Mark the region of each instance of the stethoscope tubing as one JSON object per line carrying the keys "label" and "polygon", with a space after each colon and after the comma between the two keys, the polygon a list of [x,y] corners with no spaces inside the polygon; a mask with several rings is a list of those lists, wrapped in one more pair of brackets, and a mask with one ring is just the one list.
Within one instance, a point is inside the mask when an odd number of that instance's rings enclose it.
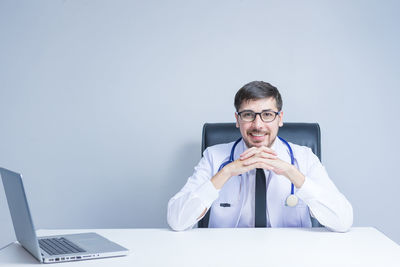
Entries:
{"label": "stethoscope tubing", "polygon": [[229,164],[233,162],[234,160],[234,152],[237,145],[242,139],[243,138],[239,138],[239,139],[235,141],[234,145],[232,147],[230,154],[229,160],[221,164],[218,170],[218,172],[224,167]]}
{"label": "stethoscope tubing", "polygon": [[[287,141],[282,138],[278,136],[279,139],[288,147],[291,160],[291,165],[295,165],[295,163],[294,154],[292,149],[290,145]],[[291,183],[291,195],[295,194],[294,193],[294,185],[295,184]]]}
{"label": "stethoscope tubing", "polygon": [[[242,139],[242,137],[241,137],[237,140],[236,140],[232,147],[229,158],[229,160],[222,163],[219,168],[218,171],[218,172],[227,165],[233,162],[234,160],[234,152],[237,145]],[[287,147],[288,148],[291,160],[291,165],[295,165],[295,160],[293,151],[290,145],[286,140],[279,136],[278,137]],[[295,184],[291,183],[291,195],[294,195],[294,185]]]}

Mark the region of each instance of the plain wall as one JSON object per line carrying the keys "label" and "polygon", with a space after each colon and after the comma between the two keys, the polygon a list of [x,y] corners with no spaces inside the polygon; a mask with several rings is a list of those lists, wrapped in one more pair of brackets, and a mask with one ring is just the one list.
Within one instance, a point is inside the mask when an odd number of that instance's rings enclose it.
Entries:
{"label": "plain wall", "polygon": [[[234,122],[233,96],[244,83],[256,80],[268,81],[280,89],[284,102],[284,120],[290,122],[319,122],[322,130],[322,160],[335,184],[347,197],[354,207],[354,226],[374,226],[400,244],[398,193],[400,185],[398,170],[399,133],[400,37],[399,1],[247,1],[230,0],[212,1],[164,1],[46,0],[30,1],[0,0],[0,166],[22,173],[36,228],[103,228],[166,227],[167,201],[182,187],[200,158],[201,131],[204,122]],[[3,190],[0,194],[0,247],[11,240],[12,228]]]}

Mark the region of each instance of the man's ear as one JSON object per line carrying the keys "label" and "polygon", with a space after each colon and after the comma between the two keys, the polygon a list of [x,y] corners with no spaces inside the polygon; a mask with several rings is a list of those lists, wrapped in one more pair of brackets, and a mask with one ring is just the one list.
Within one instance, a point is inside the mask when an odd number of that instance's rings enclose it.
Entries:
{"label": "man's ear", "polygon": [[278,116],[279,116],[279,127],[282,127],[283,125],[283,112],[282,110]]}
{"label": "man's ear", "polygon": [[235,111],[236,124],[236,128],[239,128],[239,120],[238,122],[239,118],[238,115]]}

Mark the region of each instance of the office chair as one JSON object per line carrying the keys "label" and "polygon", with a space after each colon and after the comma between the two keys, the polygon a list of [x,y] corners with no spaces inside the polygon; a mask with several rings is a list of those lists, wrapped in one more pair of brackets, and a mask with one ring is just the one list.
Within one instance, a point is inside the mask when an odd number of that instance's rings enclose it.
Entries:
{"label": "office chair", "polygon": [[[293,143],[311,148],[314,154],[321,160],[321,145],[320,128],[318,123],[284,123],[283,127],[280,127],[278,135],[288,141]],[[202,140],[202,154],[206,148],[217,144],[233,142],[241,137],[240,132],[235,123],[205,123],[203,127]],[[210,210],[208,210],[206,214],[198,223],[198,228],[208,228],[209,217],[210,215]],[[323,227],[316,219],[311,217],[312,227]]]}

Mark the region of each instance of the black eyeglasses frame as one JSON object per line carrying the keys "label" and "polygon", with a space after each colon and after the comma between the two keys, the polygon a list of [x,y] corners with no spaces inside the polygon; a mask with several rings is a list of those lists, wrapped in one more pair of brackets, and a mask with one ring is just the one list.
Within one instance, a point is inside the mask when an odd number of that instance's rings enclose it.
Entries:
{"label": "black eyeglasses frame", "polygon": [[[251,110],[242,110],[244,111],[236,112],[236,113],[240,118],[242,121],[247,122],[253,122],[256,118],[258,114],[263,122],[271,122],[275,120],[276,118],[280,113],[280,111],[278,112],[271,110],[263,110],[260,112],[255,112]],[[250,112],[254,113],[254,117],[252,121],[243,120],[241,114],[245,112]],[[265,112],[271,112],[275,114],[274,118],[271,120],[266,121],[262,118],[261,114]]]}

